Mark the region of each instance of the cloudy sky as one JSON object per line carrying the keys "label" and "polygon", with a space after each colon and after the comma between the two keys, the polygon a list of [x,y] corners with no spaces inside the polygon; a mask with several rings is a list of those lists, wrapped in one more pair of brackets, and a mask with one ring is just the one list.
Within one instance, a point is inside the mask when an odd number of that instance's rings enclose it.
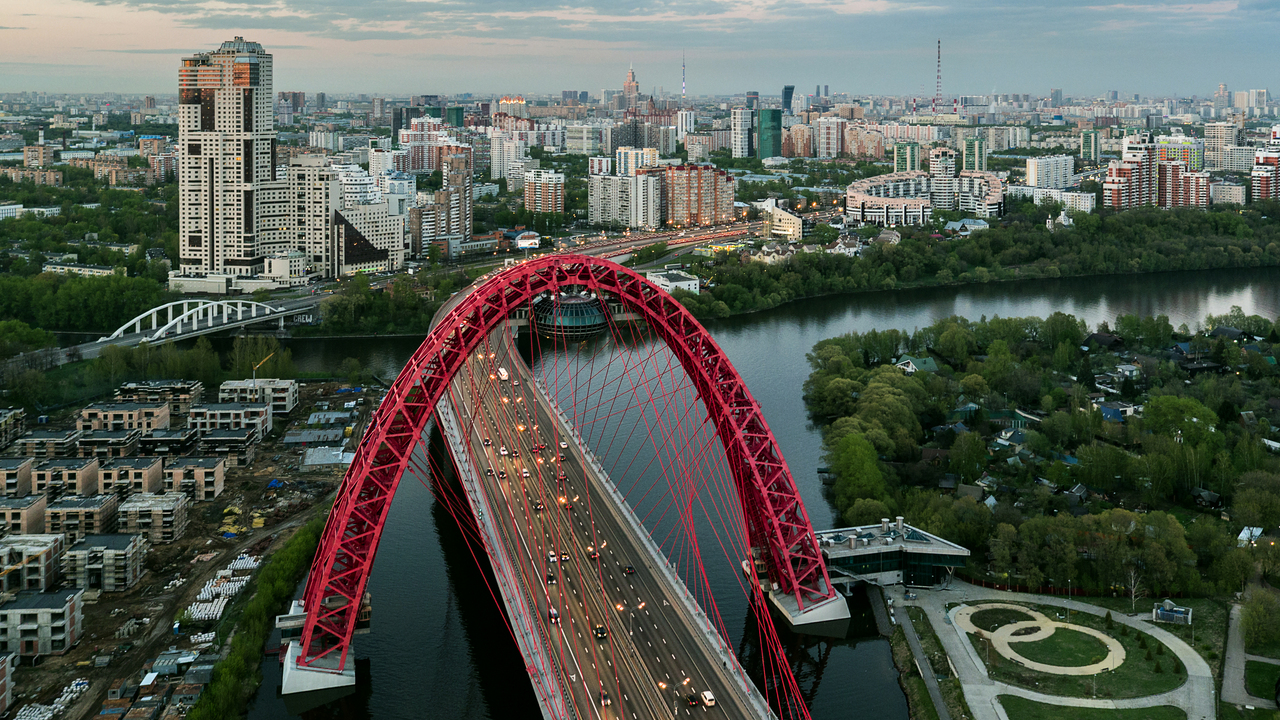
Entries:
{"label": "cloudy sky", "polygon": [[835,92],[933,95],[936,40],[943,39],[943,93],[1029,92],[1044,95],[1051,86],[1087,96],[1111,89],[1146,95],[1207,95],[1222,81],[1234,90],[1268,86],[1274,72],[1280,0],[1214,0],[1186,3],[1088,0],[345,0],[0,0],[0,92],[39,90],[58,92],[174,92],[177,62],[183,54],[211,49],[235,34],[261,43],[275,56],[275,89],[378,94],[544,92],[620,88],[629,62],[634,64],[643,91],[679,92],[682,53],[687,57],[689,94],[725,94],[756,90],[776,96],[784,83],[808,93],[820,82]]}

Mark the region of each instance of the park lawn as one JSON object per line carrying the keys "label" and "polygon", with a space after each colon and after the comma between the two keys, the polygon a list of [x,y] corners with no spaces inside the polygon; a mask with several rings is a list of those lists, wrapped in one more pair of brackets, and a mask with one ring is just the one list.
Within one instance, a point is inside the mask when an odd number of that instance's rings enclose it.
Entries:
{"label": "park lawn", "polygon": [[1243,706],[1238,706],[1219,700],[1218,720],[1275,720],[1278,711],[1260,708],[1254,708],[1248,709]]}
{"label": "park lawn", "polygon": [[[1221,668],[1224,656],[1228,627],[1229,604],[1221,598],[1181,598],[1174,600],[1178,605],[1191,608],[1193,612],[1193,626],[1159,623],[1159,627],[1169,632],[1193,647],[1209,665],[1216,678],[1221,676]],[[1082,600],[1110,611],[1128,614],[1134,605],[1126,598],[1091,597]],[[1147,619],[1151,618],[1151,608],[1156,599],[1148,599],[1136,605],[1137,611]],[[1280,658],[1280,645],[1275,648],[1276,654],[1271,656]]]}
{"label": "park lawn", "polygon": [[1270,700],[1275,698],[1277,680],[1280,676],[1280,665],[1271,664],[1257,661],[1246,661],[1245,675],[1246,687],[1251,696]]}
{"label": "park lawn", "polygon": [[1011,643],[1011,648],[1027,659],[1044,664],[1062,667],[1078,667],[1092,664],[1100,661],[1106,657],[1107,651],[1106,645],[1096,638],[1085,633],[1065,628],[1057,627],[1051,636],[1040,641],[1017,643]]}
{"label": "park lawn", "polygon": [[1031,615],[1003,608],[995,608],[993,609],[976,611],[969,617],[975,626],[990,632],[1001,626],[1018,622],[1033,620]]}
{"label": "park lawn", "polygon": [[1045,704],[1015,696],[1003,695],[997,697],[1008,716],[1009,720],[1186,720],[1186,714],[1182,709],[1172,706],[1159,706],[1148,708],[1126,709],[1113,709],[1070,707]]}
{"label": "park lawn", "polygon": [[933,671],[939,678],[939,687],[945,703],[952,718],[974,717],[964,697],[959,680],[951,675],[951,667],[944,649],[923,609],[915,606],[907,606],[907,614],[920,639],[922,648],[929,659]]}
{"label": "park lawn", "polygon": [[[1034,671],[1003,657],[993,648],[988,652],[986,639],[968,635],[980,659],[987,661],[990,678],[1047,694],[1067,697],[1130,698],[1159,694],[1176,688],[1185,682],[1185,669],[1177,662],[1177,672],[1173,672],[1176,656],[1166,648],[1162,654],[1156,654],[1161,645],[1155,638],[1130,628],[1127,634],[1121,635],[1122,626],[1118,624],[1108,631],[1104,618],[1081,612],[1072,612],[1070,622],[1104,631],[1119,640],[1126,652],[1126,659],[1114,670],[1086,676],[1068,676]],[[1050,619],[1056,619],[1064,610],[1055,606],[1033,606]],[[1152,653],[1152,661],[1144,660],[1149,648]],[[1140,644],[1144,638],[1148,648],[1142,648]],[[1159,663],[1160,673],[1155,670]]]}

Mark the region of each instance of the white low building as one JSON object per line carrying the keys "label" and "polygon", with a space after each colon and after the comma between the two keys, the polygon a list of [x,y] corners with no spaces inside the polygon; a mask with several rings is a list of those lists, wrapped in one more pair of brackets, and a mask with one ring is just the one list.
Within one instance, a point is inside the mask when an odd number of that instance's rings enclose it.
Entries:
{"label": "white low building", "polygon": [[699,281],[696,276],[677,270],[665,270],[646,273],[646,279],[652,282],[667,293],[671,293],[678,289],[687,291],[695,294],[699,294]]}

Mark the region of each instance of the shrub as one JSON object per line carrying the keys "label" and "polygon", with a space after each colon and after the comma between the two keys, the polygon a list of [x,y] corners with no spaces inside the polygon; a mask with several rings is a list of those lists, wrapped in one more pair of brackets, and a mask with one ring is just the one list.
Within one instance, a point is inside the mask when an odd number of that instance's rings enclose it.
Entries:
{"label": "shrub", "polygon": [[1151,651],[1151,650],[1148,649],[1145,655],[1145,659],[1146,661],[1150,661],[1153,659],[1153,655]]}
{"label": "shrub", "polygon": [[1164,647],[1163,643],[1158,643],[1156,647],[1156,655],[1164,655]]}
{"label": "shrub", "polygon": [[1143,649],[1147,649],[1148,647],[1147,641],[1145,635],[1139,635],[1139,647]]}
{"label": "shrub", "polygon": [[1107,611],[1105,618],[1105,626],[1110,630],[1113,626],[1113,619],[1110,611]]}
{"label": "shrub", "polygon": [[1121,636],[1126,636],[1130,633],[1129,632],[1128,626],[1121,626],[1120,633]]}
{"label": "shrub", "polygon": [[1163,673],[1163,670],[1161,666],[1161,663],[1157,660],[1154,666],[1154,671],[1157,675]]}

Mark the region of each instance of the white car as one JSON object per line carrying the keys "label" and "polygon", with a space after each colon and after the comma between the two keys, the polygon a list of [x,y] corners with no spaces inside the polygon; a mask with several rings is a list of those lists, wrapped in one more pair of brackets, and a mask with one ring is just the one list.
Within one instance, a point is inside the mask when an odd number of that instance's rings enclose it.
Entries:
{"label": "white car", "polygon": [[563,440],[559,442],[559,446],[561,449],[565,449],[569,448],[567,442]]}
{"label": "white car", "polygon": [[522,477],[525,478],[529,478],[530,474],[527,468],[522,468],[521,473]]}
{"label": "white car", "polygon": [[548,561],[551,563],[556,563],[559,559],[559,555],[553,551],[548,551]]}
{"label": "white car", "polygon": [[499,451],[501,456],[506,456],[508,455],[508,451],[506,447],[504,446],[500,446],[500,450]]}
{"label": "white car", "polygon": [[701,692],[701,698],[704,705],[708,707],[715,706],[716,702],[714,694],[710,690]]}

